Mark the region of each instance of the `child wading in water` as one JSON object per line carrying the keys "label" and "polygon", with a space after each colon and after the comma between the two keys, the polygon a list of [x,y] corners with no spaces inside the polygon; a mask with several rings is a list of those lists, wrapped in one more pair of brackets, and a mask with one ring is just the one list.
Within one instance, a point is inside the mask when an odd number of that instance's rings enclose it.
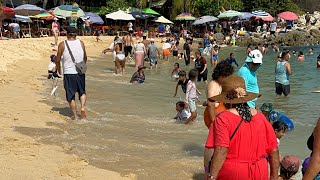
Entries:
{"label": "child wading in water", "polygon": [[191,115],[185,108],[185,102],[181,101],[180,101],[176,103],[176,108],[177,114],[175,118],[173,119],[176,119],[178,123],[179,122],[184,123]]}
{"label": "child wading in water", "polygon": [[197,115],[196,110],[196,100],[199,101],[197,94],[201,95],[202,94],[198,91],[194,82],[197,80],[198,71],[195,69],[191,69],[189,72],[189,80],[187,84],[186,97],[186,105],[189,109],[190,113],[191,111],[191,115],[185,122],[185,124],[188,124],[192,122],[196,119]]}

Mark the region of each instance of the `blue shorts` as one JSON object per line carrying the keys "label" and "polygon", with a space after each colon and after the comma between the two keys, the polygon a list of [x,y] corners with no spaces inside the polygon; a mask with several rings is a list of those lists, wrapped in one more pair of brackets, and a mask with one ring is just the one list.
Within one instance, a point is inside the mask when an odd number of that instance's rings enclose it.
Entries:
{"label": "blue shorts", "polygon": [[82,95],[86,94],[85,85],[85,74],[81,75],[77,74],[65,74],[64,77],[64,86],[66,93],[66,98],[68,102],[72,102],[70,101],[75,100],[75,95],[77,92],[79,96],[79,100]]}

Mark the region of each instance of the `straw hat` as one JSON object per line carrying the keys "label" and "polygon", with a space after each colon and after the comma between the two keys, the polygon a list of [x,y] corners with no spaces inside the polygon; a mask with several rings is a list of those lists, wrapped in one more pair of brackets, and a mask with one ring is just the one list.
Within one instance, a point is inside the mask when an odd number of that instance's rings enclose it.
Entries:
{"label": "straw hat", "polygon": [[261,94],[246,92],[245,82],[243,78],[238,76],[233,75],[224,79],[221,85],[222,87],[222,93],[219,95],[209,98],[209,100],[223,103],[234,104],[238,104],[247,102],[252,100],[261,96]]}

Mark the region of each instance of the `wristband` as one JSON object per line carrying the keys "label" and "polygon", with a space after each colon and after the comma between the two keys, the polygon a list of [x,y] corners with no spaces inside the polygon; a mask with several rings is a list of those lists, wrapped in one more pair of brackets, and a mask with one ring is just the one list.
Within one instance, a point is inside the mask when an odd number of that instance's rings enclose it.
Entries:
{"label": "wristband", "polygon": [[204,169],[205,173],[209,173],[210,171],[209,167],[208,166],[204,166]]}

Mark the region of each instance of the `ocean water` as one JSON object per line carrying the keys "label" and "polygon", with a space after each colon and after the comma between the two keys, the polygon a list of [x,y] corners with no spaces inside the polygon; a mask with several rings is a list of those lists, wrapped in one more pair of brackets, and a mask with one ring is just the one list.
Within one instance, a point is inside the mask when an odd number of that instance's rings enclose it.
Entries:
{"label": "ocean water", "polygon": [[[124,174],[133,173],[138,175],[138,179],[203,179],[203,155],[204,145],[208,131],[203,122],[203,114],[204,108],[199,105],[197,109],[198,115],[196,122],[191,125],[176,124],[173,118],[176,114],[175,103],[185,96],[179,88],[177,97],[173,97],[176,83],[170,76],[175,61],[171,60],[168,64],[159,60],[159,70],[146,70],[146,83],[139,85],[128,84],[131,76],[134,72],[133,65],[128,65],[127,76],[114,76],[111,56],[103,57],[98,56],[90,56],[95,60],[89,62],[87,76],[87,91],[88,123],[82,124],[69,124],[53,123],[48,125],[58,127],[54,130],[42,129],[17,129],[22,133],[29,135],[43,143],[53,144],[61,146],[69,153],[75,154],[97,167],[116,171]],[[263,64],[258,71],[258,80],[262,96],[258,101],[258,108],[264,102],[272,102],[276,110],[283,112],[295,122],[295,129],[287,134],[281,141],[280,147],[281,155],[292,154],[298,155],[302,160],[311,153],[306,146],[306,141],[310,134],[319,115],[319,93],[310,93],[316,90],[320,90],[319,79],[320,72],[316,68],[316,58],[320,51],[319,47],[314,47],[314,56],[306,55],[306,60],[300,63],[294,55],[290,61],[294,75],[291,76],[291,93],[289,97],[275,97],[274,70],[276,54],[270,51],[264,56]],[[71,113],[66,102],[62,83],[60,83],[55,97],[46,96],[45,102],[52,105],[52,111],[57,111],[67,118]],[[245,48],[225,48],[220,52],[219,59],[226,58],[230,52],[234,52],[238,62],[241,66],[245,59]],[[202,93],[200,97],[202,103],[205,99],[205,83],[195,83]],[[290,47],[291,50],[296,49],[302,50],[307,54],[308,47]],[[187,71],[192,67],[186,68],[183,60],[178,60],[182,69]],[[209,80],[211,76],[212,69],[209,64]],[[69,134],[63,134],[64,129]]]}

